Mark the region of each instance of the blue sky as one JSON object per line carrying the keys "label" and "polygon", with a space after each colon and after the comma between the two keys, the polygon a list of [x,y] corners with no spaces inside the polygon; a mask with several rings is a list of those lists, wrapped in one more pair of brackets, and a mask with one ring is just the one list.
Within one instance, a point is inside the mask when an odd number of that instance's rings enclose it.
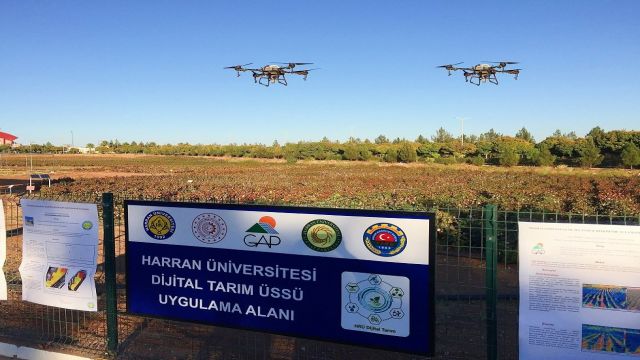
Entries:
{"label": "blue sky", "polygon": [[[258,2],[236,1],[111,1],[107,2],[0,0],[0,130],[17,135],[21,142],[68,144],[73,131],[75,146],[102,140],[208,143],[266,143],[322,139],[375,138],[378,134],[413,139],[419,134],[432,135],[440,126],[459,135],[461,117],[465,118],[465,132],[478,134],[491,128],[511,136],[524,125],[539,141],[557,129],[584,135],[592,128],[639,130],[640,80],[635,76],[640,59],[640,2],[635,0],[599,1],[297,1]],[[242,63],[266,64],[273,61],[316,62],[307,82],[292,77],[289,87],[254,85],[249,73],[239,78],[221,67]],[[484,60],[518,60],[524,70],[517,81],[507,75],[500,77],[500,85],[471,86],[459,75],[450,77],[436,65],[464,61],[469,67]]]}

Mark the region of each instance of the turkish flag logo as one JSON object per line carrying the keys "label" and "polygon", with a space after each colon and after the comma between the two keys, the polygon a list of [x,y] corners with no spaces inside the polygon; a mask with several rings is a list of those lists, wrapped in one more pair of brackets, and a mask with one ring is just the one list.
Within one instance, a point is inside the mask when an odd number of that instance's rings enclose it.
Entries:
{"label": "turkish flag logo", "polygon": [[374,241],[380,243],[392,243],[396,242],[396,237],[388,231],[381,231],[374,235]]}

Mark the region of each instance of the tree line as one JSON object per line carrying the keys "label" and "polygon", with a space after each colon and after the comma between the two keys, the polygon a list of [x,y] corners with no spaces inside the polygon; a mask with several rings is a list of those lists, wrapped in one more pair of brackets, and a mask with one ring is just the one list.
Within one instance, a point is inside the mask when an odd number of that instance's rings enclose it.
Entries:
{"label": "tree line", "polygon": [[[332,141],[325,137],[319,141],[288,143],[281,145],[276,141],[272,145],[256,144],[194,144],[182,143],[161,145],[154,142],[120,142],[116,140],[103,141],[97,146],[87,143],[87,148],[98,153],[178,155],[282,159],[292,162],[299,160],[329,160],[398,162],[407,163],[420,161],[446,164],[463,163],[508,166],[524,165],[531,166],[553,166],[560,165],[586,167],[624,167],[631,168],[640,166],[640,131],[629,131],[623,130],[605,131],[599,127],[593,128],[585,137],[578,137],[574,132],[563,133],[559,130],[537,143],[530,132],[524,127],[513,136],[505,135],[493,130],[477,135],[454,136],[442,127],[429,139],[420,134],[414,141],[398,138],[391,140],[382,134],[373,140],[356,138],[350,138],[347,142]],[[18,152],[54,153],[66,150],[48,143],[43,145],[35,145],[9,149]],[[78,152],[72,148],[70,152]]]}

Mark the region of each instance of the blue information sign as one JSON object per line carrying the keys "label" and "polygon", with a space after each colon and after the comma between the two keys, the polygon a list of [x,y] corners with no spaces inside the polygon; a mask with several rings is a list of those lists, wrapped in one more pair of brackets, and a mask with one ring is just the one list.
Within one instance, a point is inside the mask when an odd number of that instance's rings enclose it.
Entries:
{"label": "blue information sign", "polygon": [[239,205],[127,201],[125,205],[126,229],[127,311],[133,314],[247,329],[427,355],[433,354],[434,338],[434,241],[435,215],[430,213]]}

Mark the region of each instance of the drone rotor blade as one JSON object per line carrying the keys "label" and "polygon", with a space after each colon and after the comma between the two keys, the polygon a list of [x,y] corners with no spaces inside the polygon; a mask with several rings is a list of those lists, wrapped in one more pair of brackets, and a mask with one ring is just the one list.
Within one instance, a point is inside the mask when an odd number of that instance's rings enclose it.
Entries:
{"label": "drone rotor blade", "polygon": [[252,63],[246,63],[248,64],[239,65],[224,67],[224,69],[234,69],[241,68],[245,66],[252,65]]}
{"label": "drone rotor blade", "polygon": [[458,65],[462,64],[464,62],[458,62],[460,63],[451,64],[447,64],[439,66],[435,66],[438,68],[450,68],[455,66]]}
{"label": "drone rotor blade", "polygon": [[509,65],[512,64],[517,64],[520,62],[506,61],[481,61],[485,63],[490,63],[501,64],[501,63]]}
{"label": "drone rotor blade", "polygon": [[292,64],[297,66],[304,65],[309,65],[314,63],[297,62],[271,62],[274,64],[281,64],[288,65]]}

